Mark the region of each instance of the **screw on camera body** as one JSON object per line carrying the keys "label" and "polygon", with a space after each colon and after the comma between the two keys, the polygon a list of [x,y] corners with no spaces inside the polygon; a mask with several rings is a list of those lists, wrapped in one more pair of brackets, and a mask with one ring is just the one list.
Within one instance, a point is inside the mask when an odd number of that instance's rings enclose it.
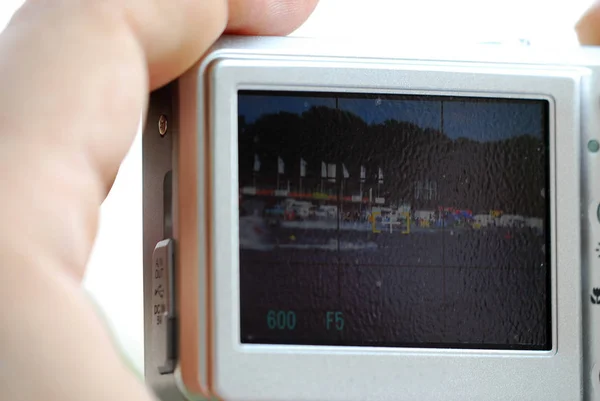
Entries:
{"label": "screw on camera body", "polygon": [[165,115],[161,115],[159,118],[158,123],[159,133],[161,137],[164,137],[166,135],[168,128],[168,121],[166,116]]}

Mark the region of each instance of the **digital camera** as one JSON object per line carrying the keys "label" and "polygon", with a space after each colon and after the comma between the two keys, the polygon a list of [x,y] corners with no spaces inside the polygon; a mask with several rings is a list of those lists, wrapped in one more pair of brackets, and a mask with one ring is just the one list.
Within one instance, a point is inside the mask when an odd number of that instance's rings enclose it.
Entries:
{"label": "digital camera", "polygon": [[298,38],[224,37],[182,78],[152,93],[143,140],[145,378],[161,400],[284,401],[600,401],[600,174],[600,113],[600,51],[591,47],[549,51],[529,46],[414,46],[378,41],[334,41]]}

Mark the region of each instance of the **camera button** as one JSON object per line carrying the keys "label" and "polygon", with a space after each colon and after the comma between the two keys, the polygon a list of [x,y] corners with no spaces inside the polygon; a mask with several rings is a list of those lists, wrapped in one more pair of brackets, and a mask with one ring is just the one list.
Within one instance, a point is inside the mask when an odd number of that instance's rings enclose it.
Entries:
{"label": "camera button", "polygon": [[591,375],[592,387],[597,390],[600,389],[600,365],[596,364],[592,367],[591,371]]}
{"label": "camera button", "polygon": [[594,201],[590,202],[588,210],[591,225],[592,224],[600,223],[600,202],[598,202],[594,200]]}

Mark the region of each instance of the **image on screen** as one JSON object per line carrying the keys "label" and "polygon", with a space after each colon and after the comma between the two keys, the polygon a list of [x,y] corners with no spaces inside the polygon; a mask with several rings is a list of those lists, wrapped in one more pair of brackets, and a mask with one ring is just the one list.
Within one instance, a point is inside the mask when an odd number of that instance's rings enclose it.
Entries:
{"label": "image on screen", "polygon": [[339,345],[348,346],[544,350],[552,349],[550,228],[549,223],[549,106],[547,101],[466,97],[255,91],[238,92],[239,255],[241,343],[254,344]]}

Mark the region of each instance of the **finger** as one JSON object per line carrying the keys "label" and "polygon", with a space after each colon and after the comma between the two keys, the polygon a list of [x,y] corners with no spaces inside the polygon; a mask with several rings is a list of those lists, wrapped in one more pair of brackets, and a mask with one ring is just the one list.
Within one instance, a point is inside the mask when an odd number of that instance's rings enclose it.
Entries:
{"label": "finger", "polygon": [[127,374],[111,346],[106,333],[80,291],[79,284],[96,232],[98,209],[105,192],[133,138],[148,91],[170,81],[190,66],[222,32],[227,23],[226,0],[30,0],[17,14],[0,39],[0,118],[3,128],[0,138],[0,170],[6,172],[0,183],[0,221],[0,257],[3,278],[0,282],[0,303],[19,307],[2,310],[2,320],[9,329],[0,333],[0,353],[3,367],[9,366],[10,373],[0,372],[0,389],[12,399],[27,400],[46,398],[68,401],[75,400],[125,399],[135,401],[148,399],[148,394],[132,375]]}
{"label": "finger", "polygon": [[242,0],[229,0],[230,9],[227,30],[228,33],[250,35],[286,35],[292,32],[303,24],[312,13],[317,6],[318,0],[256,0],[252,1]]}
{"label": "finger", "polygon": [[[107,0],[102,2],[105,7],[110,7],[115,20],[123,22],[139,42],[148,64],[151,89],[164,85],[191,66],[214,40],[223,32],[227,21],[227,5],[226,0],[193,1],[189,0]],[[29,1],[17,15],[13,21],[29,20],[34,16],[45,18],[41,13],[55,12],[56,2],[44,0]],[[91,0],[62,0],[57,3],[63,7],[72,7],[77,8],[90,6]]]}
{"label": "finger", "polygon": [[[150,88],[154,89],[167,83],[186,70],[199,58],[202,53],[224,30],[226,19],[226,8],[222,1],[179,1],[174,3],[169,0],[108,0],[115,3],[115,9],[124,16],[140,41],[145,51],[150,73]],[[237,34],[268,35],[286,35],[300,26],[311,15],[319,0],[229,0],[228,33]],[[33,12],[29,8],[39,11],[50,4],[37,0],[28,3],[19,14]]]}
{"label": "finger", "polygon": [[[145,401],[151,397],[136,377],[127,371],[113,348],[107,333],[79,287],[96,231],[98,208],[104,196],[106,186],[113,177],[135,134],[141,110],[146,100],[151,70],[160,61],[129,20],[128,13],[107,1],[38,1],[29,1],[0,37],[0,117],[3,127],[0,137],[0,171],[4,172],[0,187],[0,219],[3,223],[0,229],[0,304],[16,306],[0,311],[0,319],[5,330],[0,330],[0,389],[9,399],[25,401],[43,399],[67,401],[117,399]],[[206,13],[199,22],[204,30],[194,32],[194,40],[187,39],[184,32],[164,32],[163,56],[177,56],[169,49],[180,44],[197,49],[196,58],[220,34],[226,23],[226,4],[220,0],[169,0],[169,5],[184,15],[188,4],[201,4]],[[176,74],[186,56],[158,74]],[[114,255],[114,263],[119,263],[119,255]],[[147,2],[148,8],[160,2]]]}
{"label": "finger", "polygon": [[576,31],[579,41],[583,45],[600,45],[600,3],[596,3],[585,12],[576,25]]}
{"label": "finger", "polygon": [[151,401],[153,397],[140,380],[132,374],[115,351],[110,337],[87,300],[81,288],[72,281],[55,273],[59,268],[53,259],[37,254],[37,260],[49,268],[42,271],[27,269],[28,259],[12,259],[13,262],[21,262],[18,269],[8,269],[0,280],[1,300],[16,306],[4,309],[0,314],[3,328],[0,332],[0,354],[2,358],[0,370],[0,387],[2,391],[2,399],[20,401],[53,400],[68,401],[104,401],[108,400]]}
{"label": "finger", "polygon": [[[147,56],[150,73],[150,87],[154,89],[167,83],[189,68],[215,39],[223,32],[227,15],[224,5],[220,1],[217,8],[217,1],[200,1],[142,0],[111,0],[115,2],[126,4],[126,16],[141,42]],[[310,15],[316,6],[318,0],[229,0],[229,16],[227,24],[229,33],[256,35],[285,35],[299,27]]]}
{"label": "finger", "polygon": [[[64,259],[74,259],[70,266],[77,268],[76,274],[81,276],[96,232],[97,210],[131,142],[138,125],[139,113],[146,101],[149,80],[151,88],[164,84],[188,68],[222,32],[226,24],[226,4],[224,0],[191,1],[187,0],[107,0],[102,2],[66,0],[57,1],[31,0],[18,12],[0,41],[0,50],[8,63],[0,64],[1,90],[0,106],[12,131],[24,133],[18,139],[28,155],[41,155],[25,165],[22,172],[30,177],[43,177],[42,186],[26,188],[23,194],[30,197],[20,205],[35,209],[40,191],[48,191],[71,216],[60,216],[43,208],[39,216],[34,213],[25,214],[33,221],[27,226],[39,236],[43,235],[34,222],[48,221],[49,225],[59,227],[70,221],[69,230],[76,239],[72,247],[59,246],[58,236],[49,242],[51,247],[62,250]],[[284,14],[287,22],[279,26],[291,29],[299,20],[291,15],[305,9],[287,0],[276,6],[271,2],[256,0],[255,4],[273,18]],[[231,17],[232,24],[249,28],[269,21],[250,16],[244,21],[243,5],[232,5],[238,17]],[[65,187],[64,177],[81,184],[77,190]],[[53,168],[45,167],[48,156],[53,157]],[[18,155],[11,151],[9,157],[13,159]],[[47,208],[56,208],[47,202]]]}

